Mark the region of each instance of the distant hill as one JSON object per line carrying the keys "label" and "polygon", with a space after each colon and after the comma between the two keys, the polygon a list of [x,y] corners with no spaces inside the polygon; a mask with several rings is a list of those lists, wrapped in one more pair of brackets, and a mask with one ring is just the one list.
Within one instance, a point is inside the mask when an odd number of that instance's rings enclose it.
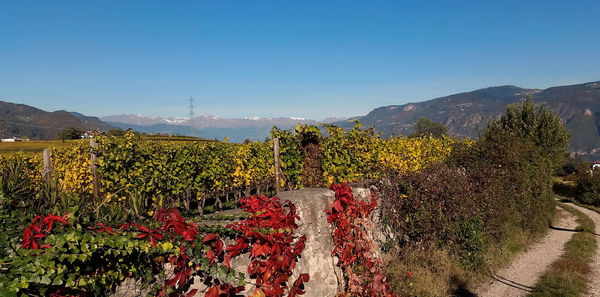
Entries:
{"label": "distant hill", "polygon": [[[514,86],[506,86],[492,87],[443,97],[421,102],[387,106],[374,109],[365,116],[356,118],[367,127],[374,126],[385,138],[394,135],[407,135],[412,133],[412,124],[422,117],[426,117],[448,126],[450,133],[459,136],[477,137],[479,133],[490,119],[496,118],[505,112],[505,108],[507,104],[518,102],[530,94],[536,104],[546,104],[559,115],[572,135],[570,150],[585,155],[594,155],[600,153],[600,82],[593,82],[583,84],[554,87],[543,90],[535,89],[527,89]],[[348,121],[341,121],[334,124],[347,128],[352,127],[353,123]]]}
{"label": "distant hill", "polygon": [[55,139],[58,134],[64,129],[68,127],[75,127],[87,130],[98,130],[105,131],[112,128],[97,117],[90,117],[78,113],[61,110],[52,112],[48,112],[28,105],[0,101],[0,137],[4,138],[13,136],[24,137],[34,140],[44,140]]}

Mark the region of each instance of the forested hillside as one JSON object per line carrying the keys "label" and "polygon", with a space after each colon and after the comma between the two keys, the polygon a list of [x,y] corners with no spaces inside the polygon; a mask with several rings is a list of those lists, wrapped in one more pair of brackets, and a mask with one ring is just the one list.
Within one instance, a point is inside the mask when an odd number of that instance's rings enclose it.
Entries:
{"label": "forested hillside", "polygon": [[49,112],[27,105],[0,101],[0,137],[6,138],[15,136],[19,137],[28,138],[32,140],[46,140],[55,139],[60,132],[66,128],[75,127],[85,130],[99,130],[106,131],[111,127],[95,117],[90,117],[77,113],[68,112],[63,110]]}
{"label": "forested hillside", "polygon": [[[506,86],[492,87],[443,97],[421,102],[387,106],[377,108],[358,119],[366,127],[375,126],[376,130],[386,137],[393,135],[407,135],[412,133],[412,125],[420,118],[425,117],[448,126],[450,133],[459,136],[477,137],[490,119],[494,119],[504,113],[506,104],[518,102],[529,96],[537,104],[547,104],[562,120],[572,135],[569,149],[580,154],[596,154],[600,149],[600,82],[592,82],[583,84],[553,87],[544,90],[519,88],[514,86]],[[337,122],[342,126],[348,128],[352,126],[352,122]]]}

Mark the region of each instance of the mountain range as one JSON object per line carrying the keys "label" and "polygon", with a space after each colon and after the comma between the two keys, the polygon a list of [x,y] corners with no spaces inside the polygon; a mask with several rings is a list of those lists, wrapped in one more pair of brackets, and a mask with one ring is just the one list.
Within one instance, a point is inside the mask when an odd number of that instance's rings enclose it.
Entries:
{"label": "mountain range", "polygon": [[[518,102],[529,96],[537,105],[545,104],[559,116],[572,135],[569,149],[581,155],[600,154],[600,81],[587,83],[574,85],[553,87],[545,89],[527,89],[514,86],[503,86],[493,87],[441,97],[426,101],[380,107],[373,110],[366,115],[352,119],[360,121],[366,127],[375,126],[377,131],[381,133],[384,138],[393,135],[409,135],[412,131],[412,125],[422,116],[444,124],[448,127],[450,133],[457,136],[476,137],[490,119],[496,118],[505,112],[506,105]],[[349,121],[341,121],[334,124],[347,128],[352,127],[353,123]]]}
{"label": "mountain range", "polygon": [[[600,81],[581,84],[553,87],[545,89],[530,89],[513,86],[497,86],[447,96],[419,102],[379,107],[364,115],[343,120],[339,118],[330,118],[322,121],[350,129],[358,119],[365,128],[373,126],[385,137],[396,135],[407,135],[412,133],[412,125],[420,118],[425,117],[444,124],[448,127],[451,134],[461,137],[477,137],[488,121],[498,117],[505,112],[506,105],[518,102],[529,96],[536,104],[545,104],[560,116],[567,129],[573,134],[569,149],[588,159],[600,158]],[[274,125],[285,130],[299,124],[317,124],[316,120],[289,117],[267,118],[224,118],[213,115],[202,115],[192,119],[141,115],[123,114],[107,116],[100,118],[87,116],[74,112],[61,111],[48,112],[26,105],[0,101],[0,137],[19,136],[37,140],[54,138],[65,127],[75,127],[106,131],[112,128],[133,129],[140,132],[153,133],[189,135],[212,139],[222,139],[226,137],[235,142],[240,142],[246,139],[255,140],[263,140]]]}
{"label": "mountain range", "polygon": [[125,114],[121,114],[102,117],[101,119],[109,125],[123,129],[131,128],[137,131],[156,134],[171,134],[190,135],[210,139],[222,139],[227,136],[232,142],[241,142],[247,139],[255,141],[258,140],[264,140],[269,134],[272,127],[276,126],[282,129],[288,129],[293,127],[297,124],[317,124],[317,122],[309,119],[289,117],[267,118],[254,117],[252,118],[224,118],[213,115],[202,115],[191,119],[141,115]]}
{"label": "mountain range", "polygon": [[55,139],[60,132],[66,128],[71,127],[76,127],[85,130],[99,130],[106,131],[111,127],[96,117],[91,117],[75,112],[68,112],[64,110],[49,112],[27,105],[0,101],[0,137],[3,138],[17,136],[27,138],[34,140],[42,140]]}

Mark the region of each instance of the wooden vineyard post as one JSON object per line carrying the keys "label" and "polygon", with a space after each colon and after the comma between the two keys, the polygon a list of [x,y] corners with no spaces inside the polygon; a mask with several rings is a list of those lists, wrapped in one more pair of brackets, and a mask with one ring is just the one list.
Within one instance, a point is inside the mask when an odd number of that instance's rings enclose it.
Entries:
{"label": "wooden vineyard post", "polygon": [[94,150],[97,146],[97,144],[95,140],[90,138],[91,154],[90,152],[91,164],[92,178],[93,194],[94,198],[98,198],[100,196],[99,181],[96,164],[97,160],[97,157],[94,151]]}
{"label": "wooden vineyard post", "polygon": [[43,152],[43,177],[47,180],[45,181],[50,181],[51,174],[52,170],[51,153],[51,149],[44,149]]}
{"label": "wooden vineyard post", "polygon": [[275,190],[278,195],[281,191],[280,174],[279,153],[280,154],[279,142],[279,138],[274,138],[273,141],[274,161],[275,181]]}

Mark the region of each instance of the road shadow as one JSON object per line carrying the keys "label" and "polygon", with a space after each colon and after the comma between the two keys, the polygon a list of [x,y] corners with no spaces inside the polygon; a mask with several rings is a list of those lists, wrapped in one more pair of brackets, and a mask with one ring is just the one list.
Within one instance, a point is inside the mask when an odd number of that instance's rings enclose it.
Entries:
{"label": "road shadow", "polygon": [[478,296],[467,289],[465,288],[458,288],[454,292],[453,291],[451,296],[454,297],[478,297]]}
{"label": "road shadow", "polygon": [[528,292],[533,292],[533,287],[522,284],[503,277],[496,274],[497,275],[492,276],[492,280],[493,279],[506,285],[523,291]]}
{"label": "road shadow", "polygon": [[561,231],[572,232],[580,232],[583,230],[571,229],[564,228],[551,226],[549,228],[553,230]]}
{"label": "road shadow", "polygon": [[[478,297],[478,295],[468,289],[465,283],[459,279],[452,277],[451,282],[456,289],[452,292],[452,297]],[[528,293],[532,293],[534,288],[506,278],[496,274],[491,277],[494,280],[503,284],[517,289]]]}
{"label": "road shadow", "polygon": [[450,282],[455,289],[453,291],[451,295],[453,297],[478,297],[475,293],[471,292],[467,287],[466,283],[458,277],[455,276],[451,277]]}

